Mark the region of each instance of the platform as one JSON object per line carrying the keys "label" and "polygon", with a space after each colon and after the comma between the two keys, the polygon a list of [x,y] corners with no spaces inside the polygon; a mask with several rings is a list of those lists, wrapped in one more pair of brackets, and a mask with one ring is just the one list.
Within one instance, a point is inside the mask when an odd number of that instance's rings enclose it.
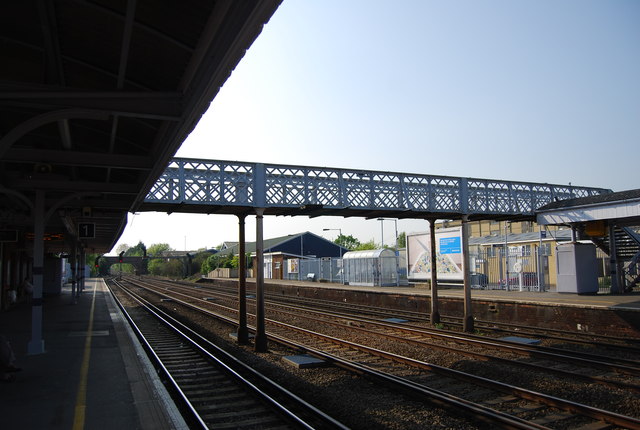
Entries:
{"label": "platform", "polygon": [[[557,292],[553,290],[544,292],[471,289],[471,316],[476,320],[491,323],[514,323],[552,329],[589,332],[594,334],[640,338],[640,292],[616,295],[605,294],[582,295]],[[431,290],[427,287],[411,285],[381,287],[344,285],[336,283],[270,279],[265,279],[265,293],[286,296],[293,296],[412,311],[426,315],[430,313]],[[441,316],[454,317],[464,317],[464,292],[462,286],[452,287],[440,287],[438,291],[439,312]],[[228,287],[236,287],[238,280],[226,278],[203,278],[198,282],[209,282]],[[247,292],[255,292],[255,279],[251,278],[247,280]]]}
{"label": "platform", "polygon": [[[635,292],[617,295],[609,294],[582,294],[559,293],[553,289],[544,292],[507,290],[493,290],[471,289],[472,300],[485,300],[514,302],[535,304],[573,306],[585,308],[640,310],[640,292]],[[344,285],[337,283],[327,283],[317,282],[265,279],[265,284],[270,285],[284,284],[341,290],[424,296],[431,297],[430,288],[412,286],[388,286],[384,287]],[[438,291],[438,298],[464,298],[464,293],[462,287],[451,288],[447,287],[440,287]],[[255,282],[255,278],[250,278],[247,282]]]}
{"label": "platform", "polygon": [[[0,383],[0,411],[2,418],[2,429],[141,429],[183,429],[187,428],[132,333],[101,280],[88,279],[86,288],[77,303],[73,304],[70,287],[63,288],[61,296],[45,297],[43,311],[43,333],[45,354],[27,355],[27,346],[31,336],[31,307],[23,303],[0,313],[0,332],[11,341],[17,360],[16,365],[22,368],[13,383]],[[540,316],[538,308],[555,306],[578,311],[588,309],[598,314],[602,312],[611,324],[610,310],[624,310],[628,325],[636,318],[628,318],[629,312],[640,316],[640,294],[610,295],[589,295],[491,290],[472,290],[474,309],[482,310],[482,303],[520,303],[518,318],[526,316],[525,307]],[[265,280],[267,289],[278,293],[286,287],[292,295],[298,290],[307,289],[310,295],[317,295],[318,290],[335,290],[333,296],[351,299],[356,291],[370,303],[380,296],[395,296],[401,303],[412,304],[413,297],[430,297],[429,288],[403,287],[369,287],[299,281]],[[463,298],[462,289],[439,289],[440,300]],[[556,309],[552,314],[556,321],[562,320],[565,315]],[[498,314],[508,314],[510,308],[497,305]],[[234,285],[237,280],[225,279]]]}
{"label": "platform", "polygon": [[45,354],[27,355],[27,346],[31,336],[31,307],[24,302],[0,313],[0,331],[10,342],[16,356],[16,365],[23,370],[15,373],[16,381],[0,384],[1,429],[74,429],[183,429],[187,428],[142,350],[101,280],[89,279],[77,304],[73,304],[70,288],[63,288],[60,296],[45,297],[43,309],[43,334]]}

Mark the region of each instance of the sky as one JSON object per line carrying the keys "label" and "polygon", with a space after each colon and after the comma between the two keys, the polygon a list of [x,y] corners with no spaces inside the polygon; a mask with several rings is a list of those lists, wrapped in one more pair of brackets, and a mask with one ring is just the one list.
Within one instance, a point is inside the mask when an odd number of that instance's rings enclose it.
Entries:
{"label": "sky", "polygon": [[[359,169],[600,187],[618,191],[640,188],[640,0],[551,0],[531,1],[491,0],[322,0],[284,0],[176,154],[181,157]],[[175,250],[194,250],[238,240],[236,216],[180,214],[132,213],[118,245],[167,243]],[[336,217],[264,217],[264,238],[309,231],[333,241],[340,232],[366,242],[393,244],[396,230],[409,233],[428,230],[428,222],[419,220],[383,221]],[[255,218],[246,218],[247,240],[255,240]]]}

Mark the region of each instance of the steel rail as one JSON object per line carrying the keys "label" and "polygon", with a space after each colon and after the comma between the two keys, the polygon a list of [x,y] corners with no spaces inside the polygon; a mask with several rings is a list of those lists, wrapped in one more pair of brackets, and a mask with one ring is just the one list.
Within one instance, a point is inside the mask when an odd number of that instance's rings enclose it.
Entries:
{"label": "steel rail", "polygon": [[[556,361],[561,361],[573,364],[579,363],[585,366],[598,368],[603,370],[632,375],[640,376],[640,362],[636,361],[582,352],[535,345],[516,344],[510,341],[498,339],[489,339],[471,334],[461,333],[452,334],[451,332],[435,329],[426,329],[422,327],[400,324],[395,324],[362,317],[354,317],[347,314],[331,311],[318,311],[308,307],[303,308],[309,312],[324,316],[332,315],[338,318],[356,321],[365,321],[370,324],[428,337],[452,340],[462,344],[475,344],[494,349],[503,350],[542,359],[550,359]],[[265,302],[282,307],[289,307],[295,312],[296,308],[286,304],[282,304],[280,300],[269,300]],[[229,300],[237,300],[237,297],[230,296]],[[593,382],[606,383],[606,381],[602,380]],[[191,291],[193,287],[183,286]],[[635,389],[633,384],[627,388]],[[620,384],[613,382],[616,386]]]}
{"label": "steel rail", "polygon": [[[621,337],[591,333],[572,332],[553,328],[543,328],[526,325],[475,319],[474,324],[477,329],[485,329],[495,331],[501,331],[509,333],[516,333],[521,336],[529,334],[551,339],[598,346],[632,352],[640,352],[640,347],[629,345],[628,342],[640,343],[640,338]],[[430,322],[429,313],[422,313],[408,310],[376,307],[362,304],[346,304],[327,300],[293,297],[282,298],[276,295],[266,294],[267,298],[275,298],[275,301],[307,302],[315,304],[323,304],[331,308],[357,309],[361,313],[383,316],[401,316],[419,321]],[[441,315],[441,323],[458,326],[462,326],[462,317]],[[625,345],[595,340],[594,339],[612,340],[626,343]],[[566,336],[557,336],[549,333],[565,334]],[[498,328],[494,326],[503,326],[509,328]],[[583,338],[567,337],[567,336],[578,336]]]}
{"label": "steel rail", "polygon": [[[432,343],[417,339],[372,330],[354,325],[349,325],[317,318],[312,318],[306,313],[305,318],[319,323],[332,325],[350,331],[355,331],[374,336],[378,336],[404,343],[408,343],[418,346],[430,347],[462,355],[480,359],[484,361],[491,361],[531,369],[542,372],[550,373],[570,379],[578,379],[586,382],[600,384],[606,386],[640,392],[640,385],[619,381],[607,379],[601,377],[583,374],[527,362],[517,361],[488,354],[455,348],[450,346]],[[409,328],[405,328],[400,325],[343,316],[338,316],[340,319],[363,323],[414,335],[424,335],[421,331]],[[439,336],[445,340],[452,339],[461,344],[477,344],[483,347],[490,345],[490,343],[472,340],[468,342],[461,338],[445,336]],[[498,349],[522,355],[522,351],[514,345],[499,345]],[[557,355],[545,353],[544,359],[566,362],[570,362],[563,357],[559,361]],[[300,315],[292,311],[287,315],[294,316]],[[603,363],[597,363],[595,367],[599,367]],[[580,363],[585,366],[586,360]],[[525,354],[529,356],[536,356],[533,354]],[[493,345],[488,347],[496,349]],[[427,333],[427,337],[433,337]]]}
{"label": "steel rail", "polygon": [[[262,386],[285,397],[288,402],[296,404],[298,408],[304,409],[306,413],[311,415],[322,423],[321,428],[328,425],[333,428],[347,430],[347,427],[283,387],[261,374],[199,334],[134,293],[123,286],[118,285],[148,312],[181,337],[209,359],[222,368],[254,393],[276,409],[290,420],[303,428],[314,429],[315,427],[298,416],[287,407],[241,374],[248,374]],[[207,428],[205,423],[169,371],[164,365],[144,336],[112,291],[113,295],[121,309],[151,352],[162,367],[170,380],[199,422]]]}
{"label": "steel rail", "polygon": [[[269,323],[291,330],[303,333],[308,336],[316,337],[335,344],[352,348],[374,355],[453,378],[520,397],[529,400],[574,413],[578,413],[596,420],[602,421],[632,429],[640,429],[640,420],[635,418],[623,415],[541,393],[456,370],[424,362],[348,341],[297,327],[288,324],[270,320]],[[270,337],[274,337],[277,333],[269,332]],[[304,348],[304,344],[299,346]]]}
{"label": "steel rail", "polygon": [[[542,365],[499,357],[485,353],[476,352],[423,341],[367,329],[351,325],[350,326],[333,321],[326,321],[325,316],[331,316],[345,320],[364,323],[377,326],[385,329],[394,330],[411,334],[446,340],[453,340],[457,343],[468,345],[476,345],[505,351],[517,354],[576,365],[576,362],[583,367],[598,368],[617,372],[637,375],[640,371],[638,367],[618,366],[591,359],[567,357],[567,355],[543,351],[541,352],[505,341],[490,341],[474,336],[464,337],[447,333],[436,333],[420,328],[405,327],[401,325],[354,317],[342,314],[324,311],[320,312],[305,308],[307,313],[306,317],[316,322],[338,326],[350,331],[358,331],[369,335],[380,336],[400,342],[423,346],[427,346],[450,352],[483,360],[503,363],[535,370],[571,379],[575,379],[590,383],[595,383],[605,386],[640,392],[640,386],[636,384],[584,374]],[[298,316],[296,308],[289,305],[278,304],[276,305],[291,309],[291,312],[279,311],[291,316]],[[198,298],[171,290],[172,293],[204,301],[208,304],[212,304],[207,300]],[[320,315],[320,319],[310,317],[310,313]],[[229,311],[234,312],[233,308],[224,307]],[[185,286],[190,292],[194,292],[192,288]],[[223,306],[216,302],[215,306]]]}
{"label": "steel rail", "polygon": [[[474,344],[493,349],[504,350],[522,355],[574,364],[578,363],[587,366],[636,376],[640,376],[640,368],[636,366],[640,363],[633,361],[612,358],[576,351],[564,350],[536,345],[516,344],[510,341],[484,338],[472,335],[446,333],[428,329],[412,327],[360,317],[354,317],[344,314],[325,311],[315,311],[311,309],[303,308],[308,312],[324,316],[331,316],[356,322],[364,322],[368,324],[418,335],[449,340],[462,344]],[[293,315],[298,308],[287,305],[278,304],[278,306],[289,307]],[[610,359],[624,364],[612,364],[603,360]]]}
{"label": "steel rail", "polygon": [[[113,291],[109,283],[107,283],[110,293],[121,312],[127,321],[139,340],[143,345],[146,352],[152,356],[154,363],[162,369],[162,373],[171,383],[171,387],[178,395],[181,400],[181,403],[189,412],[190,417],[198,423],[201,428],[208,429],[208,425],[204,421],[172,375],[149,342],[138,325],[117,296]],[[115,280],[113,282],[117,284]]]}
{"label": "steel rail", "polygon": [[[457,379],[462,380],[529,400],[574,413],[578,413],[590,418],[634,429],[640,429],[640,420],[612,412],[518,387],[463,372],[405,357],[395,354],[325,335],[277,321],[267,319],[268,325],[281,327],[298,332],[340,345],[344,345],[374,355]],[[179,301],[183,305],[217,317],[216,314],[187,302]],[[284,337],[271,330],[267,333],[270,339],[276,339]],[[308,346],[289,340],[290,344],[308,351]],[[223,318],[226,320],[235,323],[229,318]]]}
{"label": "steel rail", "polygon": [[[640,347],[629,345],[628,342],[640,343],[640,338],[620,337],[590,333],[573,332],[551,328],[542,328],[525,325],[475,319],[474,323],[477,329],[483,329],[502,332],[536,336],[575,343],[592,345],[612,349],[623,350],[629,352],[640,352]],[[276,302],[288,302],[307,303],[307,306],[315,308],[319,305],[332,309],[341,308],[352,311],[357,309],[357,313],[363,313],[385,317],[392,316],[396,317],[400,316],[418,321],[429,322],[429,313],[399,309],[375,307],[368,305],[349,303],[347,304],[323,299],[300,297],[283,297],[273,294],[266,293],[265,297]],[[458,326],[462,325],[461,317],[441,315],[442,323]],[[219,286],[207,290],[220,292],[220,289],[235,291],[230,288]],[[623,342],[627,344],[618,344],[609,342],[594,340],[593,339],[609,340]],[[558,336],[549,333],[565,334],[567,336]],[[498,328],[493,326],[502,326],[510,328]],[[582,339],[586,337],[592,339]]]}
{"label": "steel rail", "polygon": [[[272,333],[268,333],[270,339],[298,350],[305,350],[312,354],[330,361],[347,371],[363,374],[387,385],[391,384],[395,388],[413,395],[419,394],[424,400],[436,406],[447,409],[456,413],[464,413],[469,416],[491,424],[499,424],[501,428],[510,429],[527,429],[532,430],[541,429],[551,430],[547,427],[538,425],[508,414],[435,390],[392,375],[379,372],[362,365],[347,361],[335,356],[308,347]],[[234,324],[235,320],[216,314],[212,314],[211,311],[178,299],[176,302],[191,309],[201,312],[229,323]],[[255,327],[249,327],[250,331],[255,331]],[[151,290],[157,294],[157,290]]]}

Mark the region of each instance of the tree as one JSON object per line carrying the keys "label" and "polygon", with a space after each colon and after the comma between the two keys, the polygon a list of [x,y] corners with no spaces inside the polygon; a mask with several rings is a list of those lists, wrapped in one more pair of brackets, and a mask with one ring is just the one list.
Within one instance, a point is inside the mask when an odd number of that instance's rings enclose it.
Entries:
{"label": "tree", "polygon": [[397,247],[400,248],[406,248],[406,232],[402,232],[398,235],[397,242]]}
{"label": "tree", "polygon": [[164,268],[163,276],[174,278],[182,277],[185,275],[184,270],[184,263],[177,259],[172,259],[167,262]]}
{"label": "tree", "polygon": [[207,274],[215,269],[220,268],[239,268],[239,257],[231,253],[223,255],[217,254],[213,254],[208,257],[202,264],[202,273]]}
{"label": "tree", "polygon": [[102,260],[97,260],[100,267],[96,268],[95,263],[96,259],[101,256],[101,254],[87,253],[85,256],[85,265],[90,267],[91,276],[94,277],[100,276],[102,274],[106,273],[106,269],[104,273],[101,273],[101,266],[104,264],[106,267],[106,262]]}
{"label": "tree", "polygon": [[183,262],[178,259],[154,259],[149,262],[149,271],[152,275],[159,276],[169,277],[174,278],[182,277],[184,273],[184,266]]}
{"label": "tree", "polygon": [[197,253],[194,257],[192,261],[192,265],[194,273],[195,272],[208,273],[203,268],[203,266],[206,261],[212,254],[204,249],[202,251]]}
{"label": "tree", "polygon": [[351,235],[346,235],[340,234],[334,241],[334,243],[347,249],[352,250],[356,249],[360,244],[359,240],[355,238]]}
{"label": "tree", "polygon": [[157,276],[162,276],[165,261],[161,259],[157,259],[155,258],[151,260],[150,260],[148,264],[148,270],[150,274]]}
{"label": "tree", "polygon": [[119,247],[116,248],[116,252],[118,255],[123,252],[125,252],[131,247],[127,244],[123,243],[117,246]]}
{"label": "tree", "polygon": [[136,246],[129,248],[125,251],[125,256],[137,256],[141,257],[145,255],[146,253],[146,247],[143,242],[140,241]]}
{"label": "tree", "polygon": [[371,239],[371,240],[367,242],[362,243],[361,242],[355,250],[373,250],[378,249],[381,247],[379,245],[375,243],[373,239]]}
{"label": "tree", "polygon": [[156,244],[152,244],[147,250],[147,254],[151,256],[157,257],[162,256],[164,252],[169,251],[173,250],[172,249],[167,243],[160,243]]}
{"label": "tree", "polygon": [[[153,275],[160,276],[177,277],[180,275],[175,275],[175,263],[172,263],[173,260],[159,258],[149,259],[148,266],[148,271]],[[152,244],[147,250],[147,256],[162,257],[164,252],[170,251],[173,249],[166,243],[160,243],[156,244]]]}

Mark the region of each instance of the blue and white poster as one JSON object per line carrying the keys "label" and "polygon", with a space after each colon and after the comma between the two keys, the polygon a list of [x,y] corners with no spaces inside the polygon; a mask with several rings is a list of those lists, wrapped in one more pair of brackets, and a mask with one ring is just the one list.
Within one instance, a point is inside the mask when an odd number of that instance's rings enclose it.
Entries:
{"label": "blue and white poster", "polygon": [[[454,237],[443,237],[439,238],[439,252],[442,254],[461,254],[461,237],[456,236]],[[437,237],[437,231],[436,234]]]}

